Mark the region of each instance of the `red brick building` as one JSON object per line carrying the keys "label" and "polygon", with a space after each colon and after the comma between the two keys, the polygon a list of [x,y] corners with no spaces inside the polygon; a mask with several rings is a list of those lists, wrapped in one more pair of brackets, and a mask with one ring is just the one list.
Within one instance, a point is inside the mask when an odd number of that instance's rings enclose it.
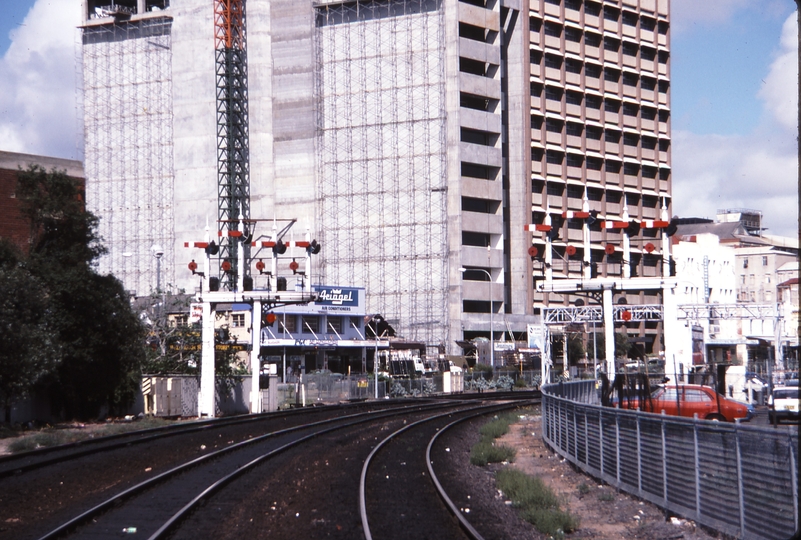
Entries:
{"label": "red brick building", "polygon": [[55,168],[60,171],[65,171],[71,177],[83,182],[85,178],[82,162],[78,161],[34,155],[0,151],[0,238],[9,239],[23,250],[27,250],[30,229],[20,213],[19,203],[15,195],[17,183],[17,174],[20,169],[26,169],[32,164],[39,165],[49,171]]}

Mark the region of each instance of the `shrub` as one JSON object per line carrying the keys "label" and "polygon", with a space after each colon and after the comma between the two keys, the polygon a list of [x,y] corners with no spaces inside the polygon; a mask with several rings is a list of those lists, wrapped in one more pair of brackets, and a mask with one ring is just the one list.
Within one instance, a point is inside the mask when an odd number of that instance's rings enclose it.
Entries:
{"label": "shrub", "polygon": [[560,538],[565,533],[576,529],[579,524],[579,519],[568,512],[561,509],[560,502],[555,493],[538,477],[531,477],[519,471],[512,469],[499,470],[496,476],[496,482],[498,487],[512,502],[514,506],[520,509],[521,517],[532,524],[541,532]]}
{"label": "shrub", "polygon": [[484,438],[492,439],[499,438],[508,433],[510,424],[517,422],[520,417],[515,413],[508,413],[498,417],[493,420],[483,425],[479,430],[480,435]]}
{"label": "shrub", "polygon": [[522,378],[518,378],[515,382],[515,387],[520,388],[526,387],[527,385],[526,381],[521,377]]}
{"label": "shrub", "polygon": [[511,447],[504,445],[495,445],[492,440],[483,440],[472,447],[470,455],[470,460],[473,465],[484,466],[490,463],[513,462],[516,456],[516,451]]}

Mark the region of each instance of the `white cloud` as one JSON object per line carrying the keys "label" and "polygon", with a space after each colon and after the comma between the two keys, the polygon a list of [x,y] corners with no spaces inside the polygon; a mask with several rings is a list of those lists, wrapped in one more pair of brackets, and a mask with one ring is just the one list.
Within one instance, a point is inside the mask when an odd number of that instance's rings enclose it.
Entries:
{"label": "white cloud", "polygon": [[758,96],[765,101],[766,108],[773,116],[776,121],[788,130],[797,130],[798,92],[798,35],[797,14],[793,13],[785,22],[783,26],[779,52],[774,60],[759,92]]}
{"label": "white cloud", "polygon": [[37,0],[20,27],[11,32],[12,43],[0,62],[0,150],[76,159],[80,158],[76,95],[76,52],[75,45],[78,34],[76,29],[80,19],[80,0]]}
{"label": "white cloud", "polygon": [[718,209],[731,208],[750,208],[763,211],[763,224],[774,234],[796,237],[798,233],[798,160],[797,148],[798,78],[798,33],[796,22],[797,13],[793,13],[785,22],[780,42],[769,71],[758,94],[763,103],[764,113],[760,125],[750,134],[737,136],[701,135],[679,130],[673,132],[673,213],[685,217],[716,217],[712,214]]}
{"label": "white cloud", "polygon": [[738,15],[742,16],[741,12],[756,8],[763,13],[782,13],[786,8],[787,0],[759,0],[758,4],[750,0],[672,0],[670,4],[670,10],[671,30],[673,34],[690,31],[696,26],[723,24],[728,22]]}

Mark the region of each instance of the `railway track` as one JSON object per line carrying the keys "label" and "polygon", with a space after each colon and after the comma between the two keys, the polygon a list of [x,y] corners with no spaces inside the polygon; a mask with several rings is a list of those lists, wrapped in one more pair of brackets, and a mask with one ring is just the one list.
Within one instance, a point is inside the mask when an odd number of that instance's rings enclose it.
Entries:
{"label": "railway track", "polygon": [[[470,414],[467,410],[488,411],[488,405],[459,400],[422,400],[411,405],[407,399],[398,403],[375,402],[342,408],[317,408],[263,422],[237,423],[220,429],[203,427],[200,431],[166,435],[145,443],[116,441],[113,448],[99,443],[97,453],[52,461],[37,468],[33,466],[1,481],[0,493],[8,482],[53,475],[56,480],[67,470],[85,467],[84,474],[101,461],[111,455],[129,462],[138,456],[158,453],[166,447],[190,448],[194,451],[144,475],[134,475],[122,481],[114,475],[105,479],[111,485],[89,496],[66,501],[64,506],[8,536],[0,529],[0,538],[113,538],[134,527],[138,538],[240,538],[243,533],[272,539],[330,537],[361,538],[364,534],[358,508],[359,478],[363,463],[385,434],[438,415],[419,425],[440,426]],[[426,436],[410,429],[421,442],[413,445],[417,456],[424,455]],[[227,429],[237,429],[237,440],[219,436]],[[219,441],[199,451],[199,440],[215,440]],[[28,495],[35,498],[36,487]],[[431,485],[428,474],[423,479]],[[452,516],[442,521],[456,521]],[[425,464],[426,458],[415,458]]]}

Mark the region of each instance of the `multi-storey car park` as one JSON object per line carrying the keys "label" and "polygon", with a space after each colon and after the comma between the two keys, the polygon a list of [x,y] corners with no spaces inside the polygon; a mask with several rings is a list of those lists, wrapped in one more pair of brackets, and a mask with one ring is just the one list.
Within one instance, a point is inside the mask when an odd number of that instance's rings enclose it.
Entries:
{"label": "multi-storey car park", "polygon": [[[528,248],[545,249],[543,232],[525,230],[550,218],[556,233],[551,269],[554,278],[584,275],[583,219],[562,218],[587,207],[596,221],[590,228],[591,262],[601,276],[659,276],[663,271],[659,230],[644,228],[631,238],[631,260],[623,264],[619,250],[608,256],[607,244],[621,246],[625,232],[600,227],[601,221],[660,220],[670,209],[669,17],[668,0],[374,0],[345,2],[332,0],[250,0],[245,6],[249,214],[259,220],[253,239],[276,240],[270,221],[296,219],[299,238],[308,231],[323,247],[309,276],[315,283],[366,288],[367,313],[381,313],[404,337],[458,353],[457,341],[512,332],[520,336],[542,306],[569,303],[575,297],[535,290],[546,264]],[[100,231],[110,250],[101,267],[121,277],[127,288],[143,296],[154,287],[158,262],[162,282],[193,291],[199,281],[185,268],[199,253],[183,246],[202,239],[206,225],[218,230],[220,186],[214,0],[183,0],[84,0],[82,81],[88,207],[102,217]],[[648,352],[660,351],[657,322],[644,322],[634,331],[648,337]],[[628,292],[628,303],[660,303],[655,292]],[[290,250],[278,260],[277,273],[293,277],[289,264],[295,254]],[[257,288],[266,286],[267,276],[245,267]],[[157,262],[150,249],[156,243],[165,249]]]}

